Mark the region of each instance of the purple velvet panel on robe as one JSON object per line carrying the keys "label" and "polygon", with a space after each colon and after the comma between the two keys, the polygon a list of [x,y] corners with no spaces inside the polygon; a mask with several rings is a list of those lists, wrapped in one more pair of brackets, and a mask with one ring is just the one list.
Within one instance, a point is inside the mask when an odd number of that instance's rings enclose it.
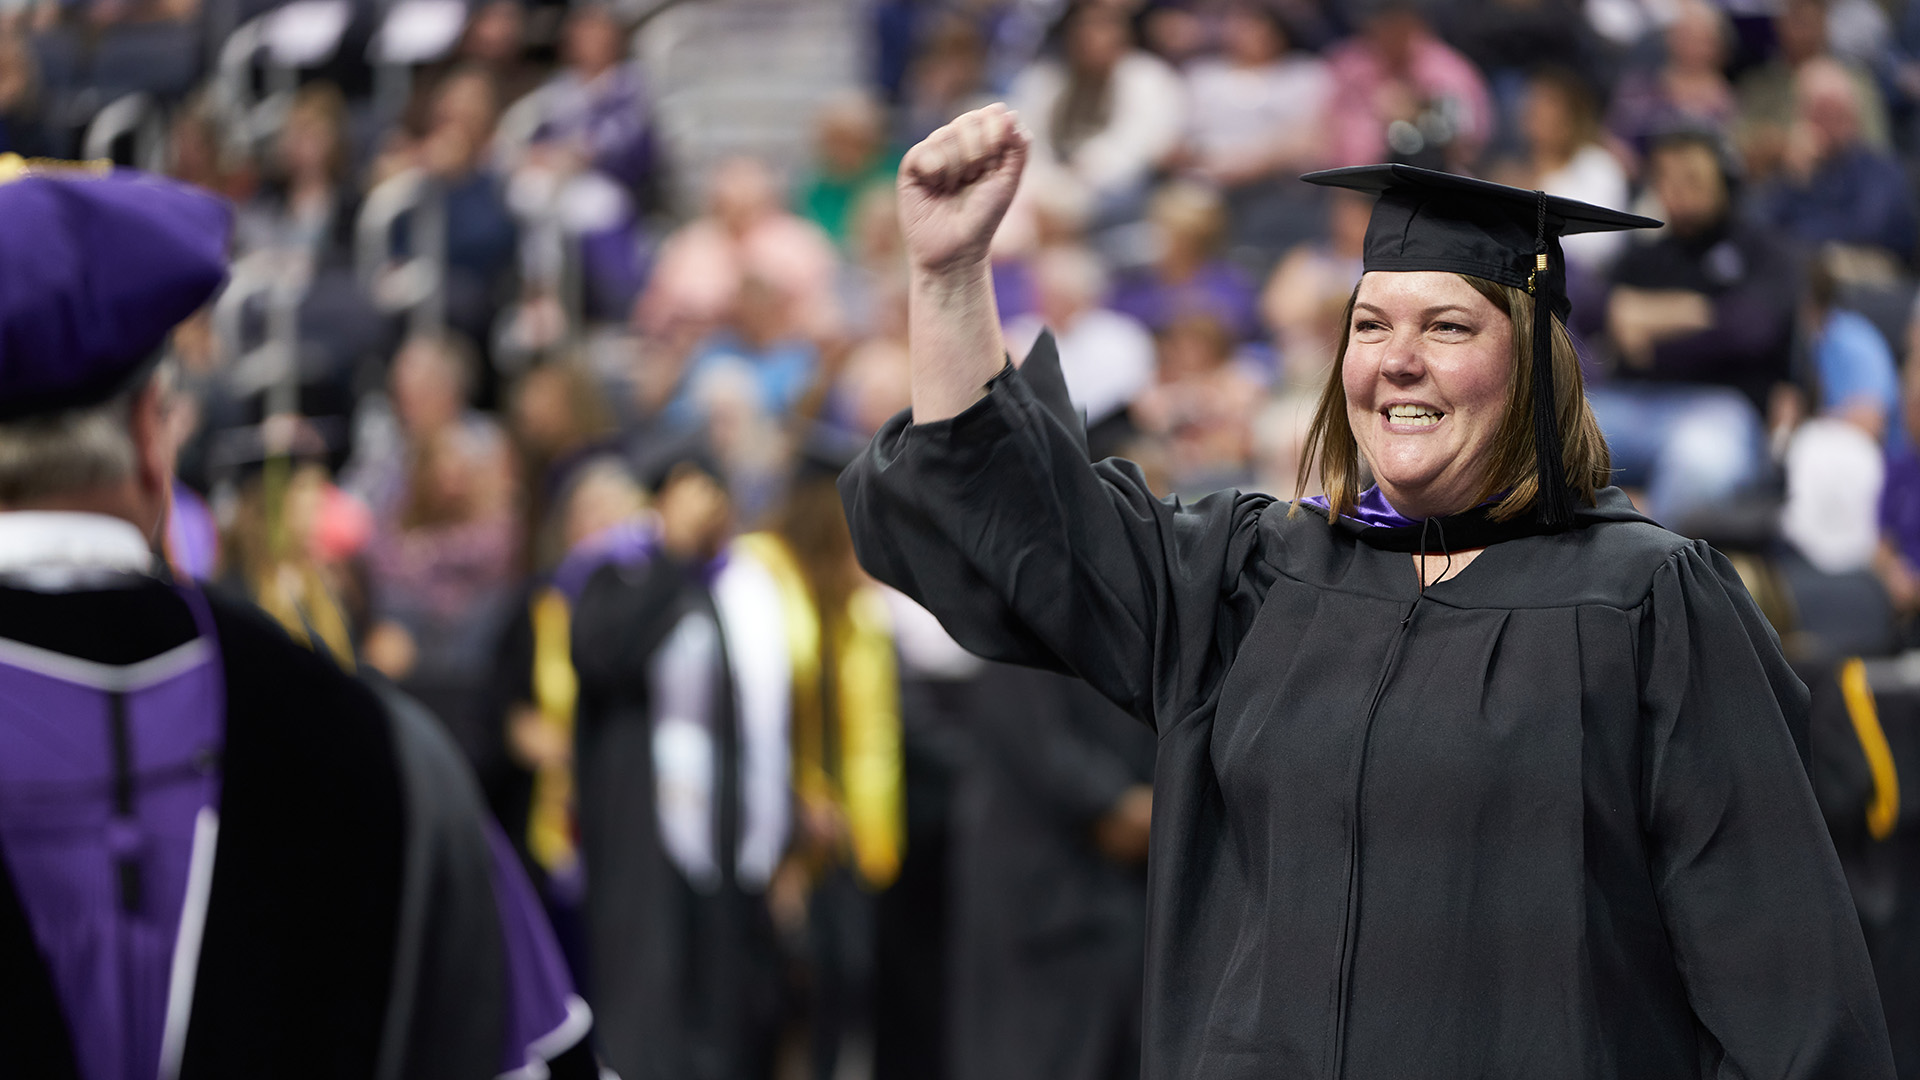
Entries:
{"label": "purple velvet panel on robe", "polygon": [[508,839],[491,818],[485,823],[492,856],[492,884],[502,930],[507,978],[507,1008],[502,1073],[525,1069],[525,1075],[545,1075],[543,1067],[534,1068],[534,1062],[547,1062],[585,1037],[589,1019],[584,1003],[575,996],[572,981],[542,907]]}
{"label": "purple velvet panel on robe", "polygon": [[[1369,526],[1388,527],[1401,527],[1419,524],[1421,519],[1408,518],[1396,511],[1376,486],[1370,486],[1360,493],[1352,510],[1343,516]],[[1324,495],[1315,495],[1302,500],[1307,504],[1325,510],[1329,509],[1329,499]]]}
{"label": "purple velvet panel on robe", "polygon": [[[187,888],[197,814],[218,800],[217,759],[224,737],[224,684],[217,649],[203,611],[195,608],[204,636],[159,657],[125,669],[91,664],[11,643],[0,643],[0,848],[69,1023],[80,1074],[87,1080],[154,1080],[159,1064],[173,958]],[[101,684],[123,683],[127,758],[132,779],[130,816],[116,813],[112,696]],[[120,866],[130,861],[139,887],[129,893]]]}

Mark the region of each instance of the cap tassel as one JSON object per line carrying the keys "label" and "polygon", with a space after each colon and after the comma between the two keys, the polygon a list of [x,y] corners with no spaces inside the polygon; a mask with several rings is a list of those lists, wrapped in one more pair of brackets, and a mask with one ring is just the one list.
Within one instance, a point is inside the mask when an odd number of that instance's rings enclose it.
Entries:
{"label": "cap tassel", "polygon": [[1553,291],[1548,274],[1548,238],[1546,228],[1546,193],[1537,191],[1538,203],[1535,268],[1529,276],[1529,291],[1534,297],[1532,340],[1534,438],[1539,492],[1536,505],[1539,523],[1554,531],[1569,528],[1573,523],[1574,506],[1565,475],[1557,412],[1552,360]]}

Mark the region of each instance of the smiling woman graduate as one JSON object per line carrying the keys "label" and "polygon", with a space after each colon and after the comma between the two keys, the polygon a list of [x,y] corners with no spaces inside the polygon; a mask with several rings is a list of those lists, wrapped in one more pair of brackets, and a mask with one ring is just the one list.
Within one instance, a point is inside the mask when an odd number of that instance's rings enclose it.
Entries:
{"label": "smiling woman graduate", "polygon": [[[1892,1077],[1885,1027],[1855,914],[1801,762],[1808,694],[1783,663],[1776,640],[1724,558],[1639,516],[1606,480],[1608,464],[1566,331],[1560,234],[1657,223],[1534,193],[1394,165],[1316,174],[1310,180],[1378,193],[1361,281],[1310,440],[1327,499],[1290,506],[1260,494],[1224,492],[1189,503],[1154,498],[1136,466],[1116,459],[1093,464],[1046,342],[1017,370],[1005,364],[984,254],[1026,160],[1026,133],[996,105],[957,120],[906,155],[899,188],[912,269],[913,410],[887,424],[841,484],[864,565],[930,607],[962,644],[987,656],[1075,673],[1158,730],[1143,1058],[1146,1078]],[[1363,463],[1377,486],[1357,490]]]}

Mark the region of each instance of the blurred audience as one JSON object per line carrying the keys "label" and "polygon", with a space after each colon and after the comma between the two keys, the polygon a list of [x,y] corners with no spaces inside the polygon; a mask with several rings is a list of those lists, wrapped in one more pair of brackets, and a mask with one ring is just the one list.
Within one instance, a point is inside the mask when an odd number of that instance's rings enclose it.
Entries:
{"label": "blurred audience", "polygon": [[1157,334],[1188,315],[1204,315],[1213,319],[1234,343],[1251,337],[1256,329],[1255,288],[1243,270],[1219,257],[1228,226],[1225,204],[1210,188],[1187,182],[1173,182],[1161,188],[1151,200],[1146,220],[1154,230],[1155,259],[1145,268],[1119,277],[1107,304],[1113,310],[1132,317]]}
{"label": "blurred audience", "polygon": [[1605,319],[1616,364],[1609,378],[1588,394],[1609,443],[1619,484],[1644,492],[1646,506],[1658,520],[1678,525],[1723,506],[1757,482],[1763,457],[1761,417],[1774,386],[1789,379],[1794,310],[1800,293],[1793,257],[1764,232],[1737,220],[1722,145],[1711,135],[1682,134],[1655,142],[1649,161],[1650,182],[1668,226],[1655,241],[1629,250],[1613,269]]}
{"label": "blurred audience", "polygon": [[1494,116],[1486,82],[1470,61],[1434,33],[1417,0],[1377,0],[1361,20],[1359,33],[1327,51],[1333,85],[1324,136],[1329,165],[1352,166],[1390,160],[1453,171],[1468,170],[1493,134]]}
{"label": "blurred audience", "polygon": [[1741,76],[1738,86],[1739,107],[1737,129],[1749,176],[1759,181],[1794,166],[1796,154],[1805,155],[1805,148],[1795,149],[1796,138],[1805,139],[1794,128],[1803,108],[1799,76],[1806,65],[1821,59],[1837,65],[1855,89],[1858,136],[1879,149],[1888,146],[1888,124],[1878,84],[1871,71],[1834,57],[1829,44],[1827,0],[1784,0],[1772,22],[1777,53]]}
{"label": "blurred audience", "polygon": [[[1521,128],[1527,152],[1527,180],[1519,186],[1544,190],[1550,194],[1603,206],[1624,207],[1630,202],[1628,177],[1618,158],[1601,143],[1598,104],[1594,92],[1584,79],[1567,68],[1542,68],[1528,79],[1521,112]],[[1592,233],[1565,237],[1561,243],[1569,264],[1569,276],[1602,276],[1629,240],[1623,233]],[[1579,285],[1569,280],[1570,295],[1579,306]]]}
{"label": "blurred audience", "polygon": [[796,207],[803,216],[824,230],[844,250],[851,245],[854,222],[854,211],[861,198],[874,188],[892,188],[899,157],[886,151],[884,113],[879,103],[866,93],[856,91],[830,102],[822,109],[817,123],[815,163],[812,173],[803,180],[796,197]]}
{"label": "blurred audience", "polygon": [[1838,61],[1821,57],[1802,64],[1794,76],[1795,113],[1784,150],[1781,173],[1770,187],[1756,195],[1760,220],[1807,245],[1835,244],[1878,249],[1905,263],[1912,262],[1919,239],[1912,187],[1901,164],[1888,152],[1869,143],[1863,130],[1861,101],[1855,79]]}
{"label": "blurred audience", "polygon": [[831,293],[838,258],[831,241],[819,227],[782,209],[774,178],[765,164],[750,158],[735,158],[720,165],[709,182],[706,213],[677,228],[664,242],[648,286],[635,308],[637,327],[645,334],[696,343],[736,309],[745,282],[750,278],[761,281],[778,296],[774,318],[810,338],[820,339],[837,331],[840,318]]}
{"label": "blurred audience", "polygon": [[1680,0],[1663,35],[1659,63],[1630,66],[1616,86],[1607,113],[1606,129],[1633,155],[1636,164],[1655,136],[1677,128],[1726,129],[1736,117],[1736,98],[1726,73],[1733,41],[1733,30],[1724,9],[1702,0]]}
{"label": "blurred audience", "polygon": [[1136,215],[1151,174],[1165,163],[1177,148],[1185,115],[1185,90],[1177,73],[1161,60],[1136,47],[1131,24],[1124,10],[1093,0],[1077,0],[1058,26],[1059,57],[1042,59],[1021,74],[1009,91],[1009,100],[1033,134],[1033,179],[1035,183],[1071,183],[1099,221],[1106,223]]}
{"label": "blurred audience", "polygon": [[1126,405],[1154,380],[1155,347],[1149,330],[1132,317],[1102,306],[1107,290],[1106,274],[1097,256],[1085,247],[1057,246],[1041,251],[1034,263],[1037,312],[1014,320],[1007,328],[1008,345],[1014,356],[1023,358],[1043,331],[1054,333],[1071,400],[1084,414],[1092,443],[1109,451],[1124,437]]}

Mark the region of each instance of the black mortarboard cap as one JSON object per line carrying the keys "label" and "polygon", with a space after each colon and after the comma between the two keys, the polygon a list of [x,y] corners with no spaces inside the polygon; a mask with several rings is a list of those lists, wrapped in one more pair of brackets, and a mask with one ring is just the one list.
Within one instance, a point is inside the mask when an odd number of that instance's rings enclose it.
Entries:
{"label": "black mortarboard cap", "polygon": [[708,475],[724,488],[728,482],[728,474],[703,432],[675,429],[647,431],[628,445],[626,456],[636,477],[648,492],[656,495],[684,469],[691,468]]}
{"label": "black mortarboard cap", "polygon": [[1533,365],[1535,448],[1540,482],[1539,517],[1544,525],[1562,529],[1572,523],[1572,500],[1565,478],[1560,435],[1554,411],[1550,313],[1564,322],[1571,308],[1566,293],[1566,269],[1558,237],[1572,234],[1658,227],[1657,220],[1547,194],[1401,164],[1383,164],[1322,171],[1302,176],[1306,182],[1378,195],[1364,244],[1363,266],[1366,271],[1444,271],[1464,274],[1527,290],[1534,298]]}

